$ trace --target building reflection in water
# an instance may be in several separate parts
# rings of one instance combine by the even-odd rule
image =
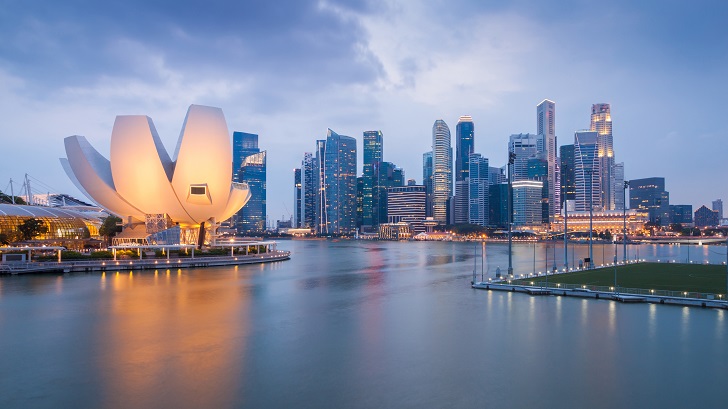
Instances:
[[[204,406],[209,407],[229,406],[237,398],[234,394],[243,374],[241,367],[245,360],[239,353],[245,350],[245,336],[249,323],[248,290],[231,284],[229,275],[238,273],[230,270],[213,275],[209,269],[203,272],[173,270],[158,270],[154,272],[115,272],[100,275],[100,284],[105,296],[98,299],[98,308],[109,312],[102,314],[109,319],[100,324],[97,331],[98,341],[107,352],[102,359],[98,361],[103,405],[107,407],[152,407],[160,401],[159,391],[169,390],[167,383],[186,386],[191,389],[177,397],[167,395],[162,401],[174,403],[178,407]]]

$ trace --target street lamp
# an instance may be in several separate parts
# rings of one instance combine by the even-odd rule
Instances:
[[[508,275],[512,277],[513,276],[512,257],[512,200],[512,166],[514,163],[516,156],[515,152],[509,152],[508,167],[508,196],[507,200],[508,222],[508,243],[509,247],[508,256]]]
[[[564,207],[564,228],[563,232],[564,236],[564,271],[568,273],[568,253],[567,230],[568,206],[568,202],[565,191],[563,195],[564,197],[563,205]],[[565,164],[563,172],[566,173],[568,169],[568,165]]]
[[[627,239],[626,218],[626,211],[627,207],[626,198],[626,192],[629,186],[629,181],[624,181],[623,194],[623,261],[625,265],[627,262]]]
[[[592,241],[593,219],[593,169],[594,168],[590,167],[585,170],[590,181],[589,196],[589,269],[593,269],[593,245]]]

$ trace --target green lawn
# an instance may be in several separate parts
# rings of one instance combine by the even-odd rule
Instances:
[[[722,265],[677,264],[657,263],[641,263],[617,267],[617,283],[619,287],[677,291],[697,292],[717,294],[726,294],[726,266]],[[614,286],[614,267],[591,270],[560,274],[548,277],[549,284],[553,283],[604,286]],[[534,278],[513,281],[520,284],[529,284]],[[544,277],[538,277],[538,281],[543,281]]]

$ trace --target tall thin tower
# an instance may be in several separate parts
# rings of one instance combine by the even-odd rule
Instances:
[[[537,105],[537,134],[544,136],[544,148],[548,165],[547,174],[548,193],[549,221],[552,222],[554,217],[560,210],[560,186],[558,178],[557,138],[555,134],[555,102],[546,99]]]
[[[469,165],[470,157],[474,152],[474,124],[471,116],[461,116],[456,126],[456,148],[455,171],[455,189],[454,214],[454,219],[455,223],[468,223],[469,215],[469,192],[469,186],[468,182],[470,167]]]
[[[434,122],[432,130],[433,164],[433,218],[444,223],[448,223],[448,203],[452,194],[452,159],[451,136],[449,128],[443,120],[439,119]]]
[[[380,205],[379,200],[377,179],[383,156],[383,135],[381,131],[365,131],[363,134],[363,159],[362,214],[362,223],[364,226],[373,227],[379,224],[379,220],[374,217],[376,213],[374,209],[378,209]]]
[[[610,105],[606,103],[592,104],[591,123],[590,131],[597,132],[597,154],[600,171],[600,189],[601,203],[604,210],[611,210],[615,209],[615,204],[613,195],[614,175],[613,171],[614,163],[613,139],[612,134],[612,123],[610,109]]]

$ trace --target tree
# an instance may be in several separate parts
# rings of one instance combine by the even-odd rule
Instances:
[[[13,203],[13,197],[4,193],[0,191],[0,202],[2,203],[6,203],[10,204]],[[15,196],[15,204],[21,205],[25,205],[26,203],[21,197]]]
[[[31,240],[38,235],[43,234],[48,232],[48,227],[42,220],[34,218],[29,218],[22,222],[17,228],[21,235],[24,240]]]
[[[681,233],[683,230],[683,225],[680,223],[671,223],[669,226],[669,230],[676,233]]]
[[[111,215],[104,219],[99,231],[100,236],[106,237],[108,243],[109,239],[114,236],[119,232],[121,232],[121,228],[118,224],[122,222],[121,218]]]

